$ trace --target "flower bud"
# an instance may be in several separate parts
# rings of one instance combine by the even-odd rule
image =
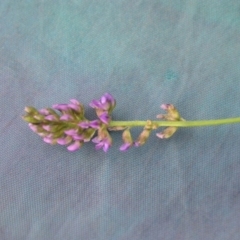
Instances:
[[[129,128],[128,128],[124,130],[122,134],[122,138],[124,143],[125,144],[121,145],[120,150],[122,151],[126,151],[129,147],[133,145],[133,142],[131,134]]]
[[[33,107],[29,106],[27,106],[24,108],[25,112],[27,112],[29,114],[33,115],[38,113],[37,109]]]
[[[135,145],[136,147],[141,146],[144,144],[145,144],[145,143],[149,137],[151,132],[152,131],[148,129],[144,129],[139,136],[137,140],[136,142],[135,140]]]
[[[36,114],[33,116],[35,119],[40,121],[41,123],[44,119],[44,115],[43,117],[42,115],[38,113],[39,114]]]
[[[125,144],[126,143],[133,143],[133,142],[130,130],[128,129],[130,128],[128,128],[124,130],[122,134],[122,138]]]
[[[157,118],[160,118],[168,120],[177,121],[181,119],[180,115],[178,111],[173,104],[162,104],[160,107],[165,110],[166,110],[167,114],[161,114],[157,115]]]
[[[89,142],[93,136],[95,134],[96,130],[91,128],[89,128],[85,130],[84,131],[82,134],[84,142]]]
[[[22,119],[27,122],[30,123],[40,123],[41,121],[36,119],[32,116],[28,115],[24,116],[22,116]]]
[[[164,139],[169,138],[176,132],[178,128],[173,126],[172,127],[168,127],[166,128],[161,132],[156,134],[156,136],[160,138],[160,139]]]

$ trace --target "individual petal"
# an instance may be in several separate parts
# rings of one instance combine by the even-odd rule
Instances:
[[[57,139],[57,143],[61,145],[65,145],[70,143],[72,140],[73,139],[69,136],[61,138],[59,138]]]
[[[39,110],[39,114],[40,112],[41,114],[46,116],[50,114],[51,113],[47,110],[49,109],[43,109]]]
[[[76,105],[80,105],[80,102],[79,101],[75,99],[71,99],[70,102]]]
[[[156,133],[156,136],[161,139],[164,139],[164,135],[161,131],[160,133]]]
[[[140,142],[134,142],[134,146],[138,147],[142,145]]]
[[[103,151],[106,152],[107,152],[110,147],[110,144],[108,142],[104,142],[103,147]]]
[[[90,127],[95,129],[99,129],[101,125],[102,124],[98,121],[100,120],[92,120],[94,121],[90,121],[89,124]]]
[[[133,145],[130,143],[123,143],[125,144],[121,145],[120,149],[119,147],[120,151],[126,151]]]
[[[56,144],[57,142],[57,140],[52,138],[53,137],[47,136],[45,137],[43,137],[43,141],[49,144]]]
[[[45,116],[45,120],[53,121],[57,121],[58,120],[56,116],[52,115],[47,115],[49,116]]]
[[[65,130],[64,133],[68,135],[72,136],[77,134],[77,130],[75,129],[68,129],[70,130]]]
[[[82,143],[83,142],[77,141],[75,141],[75,142],[67,147],[68,150],[71,151],[75,151],[79,149],[81,147]]]
[[[171,104],[162,104],[160,107],[165,110],[169,109],[171,106]]]
[[[49,125],[42,125],[42,128],[47,131],[50,132],[51,128],[51,126]]]
[[[100,107],[104,110],[109,111],[109,110],[114,108],[116,103],[116,102],[112,95],[108,93],[105,93],[100,99],[100,100],[102,107]]]
[[[78,134],[74,135],[72,135],[72,138],[75,140],[84,140],[84,137],[82,135]]]
[[[52,139],[47,137],[45,137],[44,136],[43,141],[47,143],[51,143],[52,141]]]
[[[102,103],[108,102],[112,104],[112,106],[115,102],[115,100],[113,96],[109,93],[105,93],[101,98],[101,102],[104,102]]]
[[[95,145],[95,149],[98,150],[102,148],[104,143],[103,142],[99,142],[99,143]]]
[[[107,112],[103,112],[99,117],[99,118],[103,123],[108,124],[110,122],[111,118],[108,114]]]
[[[70,121],[75,119],[71,116],[72,115],[67,114],[63,114],[60,118],[60,120],[66,121]]]
[[[78,112],[82,111],[81,110],[80,106],[72,103],[71,103],[67,105],[69,106],[68,107]]]
[[[156,117],[156,118],[161,119],[165,119],[165,115],[163,114],[158,114]]]
[[[46,137],[48,134],[49,133],[43,132],[38,132],[37,134],[41,137]]]
[[[64,111],[69,110],[69,108],[68,104],[54,104],[52,107],[57,110]]]
[[[97,100],[92,100],[89,105],[90,106],[93,108],[101,108],[101,103]]]
[[[38,132],[38,128],[37,125],[30,123],[28,125],[31,130],[36,133]]]
[[[85,129],[89,128],[89,122],[87,121],[83,121],[79,123],[78,126],[80,126],[80,127]]]
[[[101,140],[98,136],[92,139],[93,144],[94,143],[99,143]]]

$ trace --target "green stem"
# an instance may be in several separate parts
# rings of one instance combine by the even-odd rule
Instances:
[[[152,125],[153,124],[159,127],[169,126],[184,127],[193,127],[212,126],[218,125],[229,124],[240,123],[240,117],[236,118],[221,119],[213,120],[208,120],[188,121],[152,121]],[[146,125],[146,121],[141,121],[137,120],[135,121],[111,121],[109,125],[107,126],[112,127],[143,127]]]

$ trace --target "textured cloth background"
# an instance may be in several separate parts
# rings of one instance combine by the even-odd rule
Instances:
[[[7,240],[147,240],[240,240],[240,124],[215,127],[180,129],[170,140],[160,140],[153,134],[144,146],[121,153],[118,149],[121,144],[121,133],[113,133],[113,146],[107,154],[101,151],[95,151],[93,143],[86,144],[78,152],[70,153],[62,145],[51,146],[43,142],[41,138],[32,132],[21,118],[25,106],[47,107],[57,103],[66,103],[74,97],[86,105],[88,118],[95,119],[95,113],[87,104],[108,91],[118,100],[113,114],[114,120],[155,119],[156,115],[163,112],[159,107],[163,102],[176,104],[183,118],[191,120],[236,117],[240,115],[240,2],[236,0],[171,0],[68,0],[1,0],[0,5],[0,192],[0,240]],[[133,131],[135,139],[142,129],[137,129]]]

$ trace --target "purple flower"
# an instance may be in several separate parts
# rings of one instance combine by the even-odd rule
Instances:
[[[116,102],[112,95],[108,93],[106,93],[99,99],[101,100],[94,100],[89,104],[92,108],[99,109],[106,111],[113,110],[114,106],[115,108]]]
[[[109,148],[111,145],[111,140],[108,138],[100,139],[102,138],[96,137],[93,139],[92,138],[92,142],[96,143],[95,148],[96,149],[98,150],[102,148],[104,152],[107,152]]]
[[[67,121],[69,121],[70,119],[70,121],[75,119],[70,115],[68,114],[63,114],[60,118],[60,120]]]
[[[52,107],[57,110],[61,111],[65,111],[69,110],[68,104],[54,104]]]
[[[116,102],[112,95],[108,93],[106,93],[99,99],[101,100],[94,100],[89,104],[92,108],[96,109],[97,116],[98,116],[102,123],[108,124],[109,123],[111,119],[110,115],[116,104]]]
[[[80,126],[82,128],[87,129],[87,128],[100,129],[98,128],[102,125],[101,124],[99,120],[94,120],[92,121],[83,121],[78,124],[78,126]]]
[[[49,116],[45,116],[45,119],[51,121],[57,121],[58,120],[56,116],[52,115],[47,115]]]

